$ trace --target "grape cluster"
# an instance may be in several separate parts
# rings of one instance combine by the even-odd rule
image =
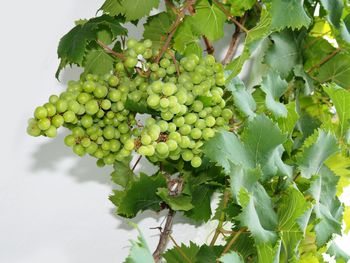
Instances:
[[[213,56],[208,55],[202,59],[193,54],[182,58],[178,61],[171,50],[167,51],[159,62],[156,58],[159,54],[157,50],[152,49],[152,42],[148,40],[139,43],[133,39],[128,39],[126,48],[123,53],[124,58],[116,64],[113,74],[103,76],[88,75],[79,81],[70,82],[66,91],[59,96],[50,96],[50,102],[37,108],[34,114],[35,118],[30,120],[27,133],[34,136],[45,135],[49,137],[55,137],[59,126],[65,126],[73,132],[65,138],[66,145],[73,147],[73,151],[81,156],[87,153],[99,159],[98,164],[111,164],[128,156],[135,150],[139,154],[147,157],[150,161],[155,162],[166,160],[182,160],[189,163],[196,168],[202,165],[202,153],[201,148],[206,141],[213,137],[218,129],[228,129],[233,113],[226,105],[224,94],[225,79],[222,65],[216,62]],[[128,100],[138,104],[146,105],[154,113],[142,124],[138,123],[135,118],[136,112],[125,106]]]

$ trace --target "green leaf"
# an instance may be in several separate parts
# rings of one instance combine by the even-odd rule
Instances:
[[[219,259],[221,261],[219,262],[226,263],[244,263],[244,262],[241,256],[235,252],[233,251],[231,252],[227,254],[226,254]]]
[[[331,170],[324,166],[323,165],[318,174],[320,175],[313,176],[311,180],[311,185],[308,193],[314,198],[315,202],[314,209],[313,211],[317,218],[318,222],[315,227],[316,237],[317,246],[320,247],[324,245],[331,239],[333,234],[341,234],[341,223],[343,211],[343,207],[340,202],[336,196],[336,187],[338,179]]]
[[[343,191],[343,189],[349,185],[350,183],[350,159],[348,156],[344,156],[341,152],[338,153],[333,155],[324,162],[324,163],[333,173],[339,177],[339,181],[337,187],[337,195],[340,196]]]
[[[240,112],[246,116],[252,118],[256,116],[255,112],[256,108],[256,104],[251,93],[247,91],[247,90],[242,80],[241,80],[237,77],[235,77],[227,82],[226,85],[226,89],[232,93],[234,102],[236,107],[238,108]],[[230,75],[230,71],[226,71],[226,76]]]
[[[191,262],[196,262],[196,256],[200,248],[196,243],[190,242],[190,244],[188,247],[183,244],[181,244],[180,248],[183,253],[185,254],[188,259],[184,258],[177,248],[173,248],[166,251],[163,255],[163,256],[167,263],[182,263],[190,261]]]
[[[200,57],[202,56],[203,51],[200,45],[199,39],[200,35],[194,29],[192,18],[193,17],[186,17],[183,22],[176,31],[175,35],[174,36],[174,49],[184,55],[190,55],[192,52]]]
[[[194,207],[190,210],[185,212],[184,215],[198,222],[202,221],[207,222],[210,218],[212,213],[211,208],[211,198],[214,192],[213,188],[207,185],[203,184],[191,188],[192,199],[191,202]]]
[[[98,36],[98,32],[108,29],[114,38],[120,35],[126,35],[127,30],[121,26],[122,19],[120,18],[111,17],[107,15],[102,15],[102,16],[90,19],[86,23],[77,25],[63,37],[60,41],[57,52],[61,62],[55,77],[58,77],[61,69],[62,69],[68,64],[76,64],[82,66],[88,45],[92,40],[97,40]]]
[[[135,180],[136,176],[132,170],[130,169],[130,165],[131,157],[127,158],[122,161],[116,161],[114,164],[114,170],[111,175],[112,181],[117,184],[125,188],[126,188],[129,183]]]
[[[332,256],[335,256],[336,262],[339,263],[345,263],[349,261],[350,259],[350,255],[344,251],[333,241],[332,241],[327,251],[327,255],[328,254]]]
[[[135,225],[139,233],[138,240],[136,241],[131,241],[132,246],[129,253],[129,256],[126,258],[125,263],[154,263],[154,260],[147,243],[143,235],[137,226]]]
[[[318,174],[318,173],[322,167],[324,162],[331,156],[339,151],[337,144],[336,138],[332,134],[324,132],[323,130],[318,130],[310,139],[305,142],[303,148],[303,152],[299,155],[297,159],[297,163],[302,176],[309,179],[312,176]]]
[[[97,49],[99,50],[91,50],[87,52],[83,65],[85,70],[84,75],[88,74],[89,73],[99,75],[103,75],[109,73],[113,70],[114,61],[115,61],[113,57],[112,57],[103,50],[101,49]]]
[[[227,1],[230,6],[231,15],[240,17],[243,16],[246,11],[252,9],[254,5],[256,2],[256,0],[242,0],[240,1],[231,0]]]
[[[293,32],[287,30],[284,31],[279,33],[275,33],[270,36],[272,42],[267,50],[265,55],[264,62],[271,68],[280,73],[283,78],[286,78],[291,72],[296,65],[300,63],[300,49],[298,46],[296,38]]]
[[[321,3],[324,9],[328,12],[328,16],[327,17],[328,21],[332,23],[335,27],[339,28],[340,27],[340,23],[343,11],[344,5],[342,0],[320,0]]]
[[[166,187],[166,182],[164,176],[160,174],[157,174],[152,176],[148,176],[144,174],[141,174],[139,179],[129,183],[127,188],[123,191],[119,191],[115,190],[114,193],[109,199],[117,206],[117,213],[122,216],[130,218],[135,217],[139,211],[144,211],[148,209],[155,211],[159,211],[162,200],[157,194],[158,189],[161,188]]]
[[[277,236],[275,231],[277,224],[277,215],[274,210],[272,202],[265,190],[260,184],[256,184],[250,194],[245,188],[241,188],[238,198],[239,203],[242,207],[242,213],[235,218],[240,221],[240,225],[248,228],[252,235],[257,245],[262,244],[272,244],[276,242]]]
[[[157,195],[168,205],[169,205],[172,210],[179,211],[188,211],[194,208],[193,204],[191,203],[192,199],[192,197],[184,194],[181,194],[177,196],[173,196],[169,195],[169,192],[167,188],[159,188],[157,192]]]
[[[346,206],[344,209],[343,220],[344,218],[345,228],[344,233],[348,234],[350,230],[350,206]]]
[[[215,262],[220,255],[221,255],[224,248],[223,246],[209,246],[205,244],[201,246],[196,256],[196,263],[210,263]]]
[[[280,243],[281,242],[276,242],[278,243],[274,246],[273,246],[269,243],[264,243],[257,245],[258,262],[261,263],[271,262],[274,263],[279,263]]]
[[[287,117],[288,112],[284,104],[279,102],[280,97],[286,92],[288,88],[288,84],[284,79],[282,80],[279,74],[275,71],[270,71],[263,79],[261,85],[261,89],[265,92],[266,96],[265,102],[268,109],[277,117]]]
[[[283,250],[281,252],[286,260],[291,260],[297,253],[297,247],[301,239],[303,238],[305,229],[308,224],[302,224],[299,219],[312,207],[306,202],[304,195],[300,191],[293,187],[289,187],[282,197],[278,206],[278,211],[277,211],[279,220],[278,227],[279,233],[282,240],[282,244]]]
[[[318,74],[316,76],[318,81],[322,83],[327,82],[334,82],[340,86],[344,88],[349,88],[350,86],[350,66],[349,68],[350,60],[350,55],[343,53],[339,53],[336,55],[327,62],[320,67],[319,70]]]
[[[197,13],[192,17],[193,21],[193,24],[201,35],[207,36],[209,40],[217,40],[223,37],[224,33],[224,24],[226,20],[226,16],[215,4],[211,4],[208,0],[199,0],[195,7]]]
[[[350,92],[346,90],[341,88],[334,84],[330,84],[332,85],[325,86],[324,89],[331,99],[336,109],[340,124],[340,132],[341,136],[344,136],[347,132],[349,128],[350,112],[350,107],[349,109],[350,101]]]
[[[257,25],[248,31],[244,44],[244,48],[241,55],[226,66],[226,70],[232,70],[229,80],[233,78],[239,74],[246,60],[248,60],[251,54],[259,41],[260,41],[270,34],[271,17],[268,11],[264,7],[261,13],[260,20]]]
[[[131,21],[139,19],[149,14],[150,12],[153,8],[157,8],[159,4],[159,0],[146,0],[148,1],[142,0],[107,0],[100,9],[109,14],[113,16],[121,14],[125,15],[127,21]]]
[[[154,115],[158,116],[159,114],[158,112],[148,107],[146,102],[144,101],[135,102],[129,98],[128,97],[124,105],[126,109],[130,111],[142,114],[146,113],[147,114]]]
[[[144,39],[148,39],[152,40],[153,44],[152,48],[158,49],[163,45],[166,39],[166,36],[168,32],[169,32],[174,20],[174,16],[170,13],[164,12],[159,13],[159,14],[152,16],[149,17],[144,25],[144,31],[143,35]]]
[[[296,110],[296,102],[294,101],[286,105],[287,112],[287,117],[285,118],[282,117],[277,119],[278,124],[280,129],[281,129],[282,133],[287,134],[290,136],[292,135],[294,129],[299,118],[299,115]]]
[[[304,9],[303,4],[304,0],[287,0],[289,1],[281,0],[272,0],[271,4],[272,26],[273,29],[281,30],[288,27],[294,29],[292,30],[299,29],[302,27],[308,27],[311,22],[311,20]],[[286,14],[287,12],[294,15],[290,15]]]
[[[305,71],[303,65],[301,64],[299,64],[295,66],[293,71],[295,76],[298,77],[302,78],[304,80],[305,86],[304,94],[306,95],[310,95],[314,90],[314,85],[313,81]]]

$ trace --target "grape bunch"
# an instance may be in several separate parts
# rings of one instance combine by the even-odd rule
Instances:
[[[155,163],[167,160],[176,161],[180,160],[190,163],[194,169],[202,165],[202,152],[201,148],[205,142],[214,136],[216,131],[220,129],[229,129],[230,122],[233,116],[232,110],[226,106],[225,95],[225,80],[223,66],[215,61],[214,57],[210,55],[200,58],[193,54],[177,60],[172,50],[167,50],[161,59],[157,59],[160,51],[152,49],[152,43],[149,39],[139,43],[133,39],[129,39],[123,52],[123,59],[116,63],[114,72],[105,76],[88,75],[77,81],[69,82],[67,90],[58,96],[51,96],[48,103],[37,108],[34,113],[34,118],[29,121],[28,134],[35,136],[44,135],[48,137],[55,137],[59,126],[65,126],[73,132],[65,138],[66,145],[72,147],[74,152],[81,156],[87,153],[97,158],[100,165],[111,164],[130,156],[133,150]],[[137,104],[144,105],[151,111],[151,115],[142,124],[136,120],[137,110],[127,107],[127,101]]]

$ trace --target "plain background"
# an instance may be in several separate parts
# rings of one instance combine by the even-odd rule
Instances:
[[[136,239],[137,233],[126,222],[114,214],[114,207],[107,199],[113,188],[109,178],[110,168],[97,168],[94,159],[88,157],[80,158],[73,155],[70,149],[63,145],[64,132],[60,133],[57,139],[51,140],[44,138],[31,138],[25,134],[27,120],[32,114],[34,107],[45,103],[50,95],[61,92],[69,79],[77,79],[79,70],[65,70],[61,76],[61,83],[55,79],[54,74],[58,64],[56,52],[59,39],[73,27],[73,21],[82,18],[89,18],[95,15],[95,11],[101,6],[103,0],[66,0],[56,1],[38,0],[28,1],[1,1],[0,8],[2,12],[0,19],[0,83],[1,87],[0,104],[0,263],[74,263],[78,262],[91,263],[99,262],[108,263],[122,262],[127,255],[129,246],[128,239]],[[214,225],[207,225],[200,227],[189,225],[187,221],[178,217],[174,232],[177,242],[199,241],[207,238]],[[152,213],[147,213],[131,221],[138,223],[147,238],[152,249],[156,246],[158,231],[149,228],[159,226],[165,217]],[[349,236],[339,240],[339,244],[345,249],[350,240]],[[136,37],[140,37],[140,29],[132,27],[131,34]],[[151,169],[143,163],[137,169]],[[342,199],[350,204],[349,195]]]

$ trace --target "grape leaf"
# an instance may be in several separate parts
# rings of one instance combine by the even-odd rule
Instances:
[[[217,258],[221,255],[224,248],[223,246],[209,246],[205,244],[201,246],[196,256],[196,263],[210,263],[215,262]]]
[[[291,136],[294,129],[299,118],[299,115],[296,110],[296,102],[294,101],[286,105],[287,112],[287,117],[285,118],[282,117],[277,119],[278,125],[282,132],[287,134],[290,136]]]
[[[197,2],[195,7],[196,11],[195,15],[192,17],[193,21],[193,24],[201,35],[207,36],[209,40],[217,40],[223,37],[224,33],[224,24],[226,20],[226,16],[216,5],[212,4],[207,0],[201,0]]]
[[[318,175],[313,176],[311,179],[311,184],[310,188],[307,193],[311,195],[314,199],[315,203],[313,211],[317,218],[318,222],[315,227],[316,237],[316,242],[319,248],[320,247],[326,244],[331,238],[333,234],[341,234],[341,223],[343,208],[339,200],[336,196],[336,187],[338,179],[331,170],[324,166],[323,166],[318,173]]]
[[[339,180],[337,187],[337,195],[340,196],[343,191],[344,188],[350,184],[350,159],[348,156],[344,156],[340,151],[339,153],[335,154],[326,160],[324,163],[333,173],[340,177]]]
[[[272,28],[274,29],[281,30],[288,27],[292,28],[293,30],[298,29],[302,27],[307,27],[311,22],[311,20],[304,9],[303,4],[304,0],[287,0],[289,1],[281,0],[272,0],[271,5],[271,10],[270,10],[272,17]],[[286,15],[286,11],[288,11],[292,15]]]
[[[148,1],[142,0],[107,0],[100,9],[109,14],[113,16],[121,14],[125,15],[127,21],[133,21],[141,18],[149,14],[150,12],[153,8],[157,8],[159,4],[159,0],[146,0]]]
[[[139,233],[138,240],[136,241],[131,241],[132,246],[130,250],[129,255],[126,259],[124,263],[154,263],[154,260],[147,243],[143,235],[139,229],[136,225],[134,225],[137,229]]]
[[[238,1],[234,0],[230,0],[226,2],[229,4],[230,4],[230,10],[232,15],[240,17],[243,16],[246,11],[252,9],[252,8],[256,2],[256,0],[244,0]]]
[[[344,233],[347,233],[345,234],[349,233],[350,229],[350,206],[346,206],[344,210],[343,218],[345,223],[345,228]]]
[[[286,260],[291,260],[297,253],[297,248],[299,241],[303,238],[305,229],[307,224],[303,223],[299,220],[311,207],[306,201],[303,195],[300,191],[293,187],[289,187],[286,192],[282,196],[278,208],[277,212],[279,220],[278,226],[279,234],[281,238],[283,248],[281,252]]]
[[[221,261],[219,262],[226,263],[244,263],[244,262],[241,256],[235,252],[233,251],[229,253],[224,255],[219,259]]]
[[[208,185],[202,184],[200,184],[200,185],[192,187],[191,191],[192,197],[191,203],[195,207],[190,210],[185,212],[184,215],[198,222],[202,221],[207,222],[210,218],[212,213],[210,204],[212,195],[214,191],[213,188]]]
[[[200,34],[196,33],[193,26],[191,17],[186,17],[183,22],[176,31],[175,35],[174,36],[174,49],[184,55],[188,55],[192,53],[197,54],[200,58],[202,55],[202,49],[200,45],[199,38]]]
[[[239,110],[241,112],[246,116],[252,118],[256,116],[255,112],[256,108],[256,104],[252,95],[246,88],[242,80],[241,80],[237,77],[230,80],[226,83],[226,89],[229,90],[232,94],[235,105]],[[227,77],[228,76],[230,75],[230,70],[225,73]]]
[[[257,245],[258,262],[261,263],[270,262],[274,263],[278,263],[280,262],[279,259],[280,249],[281,243],[279,242],[281,241],[277,242],[275,246],[273,246],[269,243],[262,243]]]
[[[288,84],[284,79],[282,80],[279,74],[275,71],[270,71],[263,79],[261,85],[261,89],[265,92],[266,96],[265,101],[267,108],[277,117],[287,117],[288,112],[284,104],[279,102],[280,97],[285,93],[288,87]]]
[[[350,55],[343,53],[339,53],[336,55],[331,59],[320,67],[318,73],[316,76],[319,82],[334,82],[340,86],[344,88],[349,88],[350,86],[350,67],[348,66],[350,62]]]
[[[158,112],[148,107],[146,102],[144,101],[135,102],[129,98],[128,97],[124,105],[126,109],[131,111],[134,112],[142,114],[146,113],[147,114],[158,116],[159,114]]]
[[[135,217],[139,211],[144,211],[148,209],[156,211],[160,211],[160,204],[162,200],[157,194],[158,189],[161,188],[166,187],[166,182],[163,175],[157,174],[152,176],[148,176],[144,174],[140,174],[140,178],[128,184],[127,188],[122,191],[115,190],[114,195],[110,196],[110,200],[117,206],[117,213],[122,216],[130,218]]]
[[[257,245],[265,243],[267,244],[271,244],[275,243],[277,239],[277,235],[275,231],[277,224],[277,215],[273,208],[272,202],[265,190],[260,184],[255,184],[250,193],[245,188],[241,188],[238,198],[238,202],[242,207],[242,212],[235,218],[240,221],[240,225],[248,228],[252,235]]]
[[[173,196],[169,195],[169,190],[166,188],[159,188],[157,192],[157,195],[168,205],[169,205],[172,210],[179,211],[188,211],[194,208],[193,204],[191,203],[192,199],[192,197],[183,193],[177,196]]]
[[[167,263],[175,263],[192,262],[196,262],[196,256],[200,248],[196,243],[190,242],[189,246],[185,246],[184,244],[181,244],[180,248],[182,252],[182,253],[186,255],[187,259],[181,254],[177,248],[173,248],[168,250],[163,254],[163,258],[165,259]]]
[[[268,11],[264,7],[261,13],[260,20],[257,25],[248,31],[246,37],[244,44],[244,48],[242,54],[227,65],[226,68],[227,70],[231,70],[232,72],[228,79],[230,80],[239,74],[246,60],[248,60],[255,47],[256,47],[258,42],[266,37],[271,33],[270,29],[271,23],[271,17]]]
[[[162,12],[158,14],[153,16],[149,17],[144,25],[144,31],[143,36],[145,39],[149,39],[152,40],[153,44],[152,48],[158,49],[163,45],[166,39],[166,35],[169,31],[174,20],[174,16],[166,12]]]
[[[131,157],[127,158],[122,161],[116,161],[114,164],[114,170],[111,175],[112,181],[117,184],[125,188],[126,188],[128,184],[134,180],[135,180],[136,176],[130,167],[130,165]]]
[[[302,78],[304,80],[305,86],[304,94],[306,95],[310,95],[314,90],[314,85],[313,81],[305,71],[303,65],[301,64],[299,64],[295,66],[293,71],[295,76],[298,77]]]
[[[341,249],[335,242],[336,241],[332,241],[328,248],[327,253],[328,254],[335,257],[337,263],[345,263],[349,262],[350,258],[350,255]]]
[[[324,9],[328,12],[328,17],[327,15],[328,21],[330,21],[335,27],[339,28],[340,27],[340,23],[343,11],[344,5],[342,0],[320,0],[321,3]]]
[[[297,163],[302,176],[309,179],[312,176],[318,174],[319,170],[322,168],[323,164],[329,157],[338,152],[338,146],[337,148],[336,138],[332,134],[324,132],[323,130],[318,130],[309,139],[305,141],[302,153],[297,156]]]
[[[89,73],[93,74],[102,75],[112,72],[113,66],[115,59],[108,54],[103,50],[101,49],[97,49],[99,50],[91,50],[87,52],[84,62],[84,75]]]
[[[64,36],[62,38],[59,43],[58,50],[57,49],[58,57],[62,60],[56,73],[56,77],[58,77],[61,70],[68,64],[76,64],[82,66],[87,48],[89,43],[94,40],[97,40],[98,36],[98,32],[106,30],[107,27],[114,38],[119,35],[126,35],[127,30],[121,26],[122,19],[118,17],[111,17],[107,15],[102,15],[102,16],[90,19],[86,23],[77,25]]]
[[[294,33],[288,30],[279,33],[275,33],[270,36],[272,42],[269,47],[265,54],[264,61],[268,66],[281,74],[281,77],[286,78],[290,73],[296,65],[300,63],[300,49],[298,46],[296,38],[294,35]]]
[[[341,136],[343,136],[347,133],[349,128],[350,112],[350,107],[349,109],[350,101],[350,92],[337,86],[338,85],[332,84],[334,85],[329,85],[324,87],[324,89],[331,99],[336,109],[340,124],[340,132]]]

